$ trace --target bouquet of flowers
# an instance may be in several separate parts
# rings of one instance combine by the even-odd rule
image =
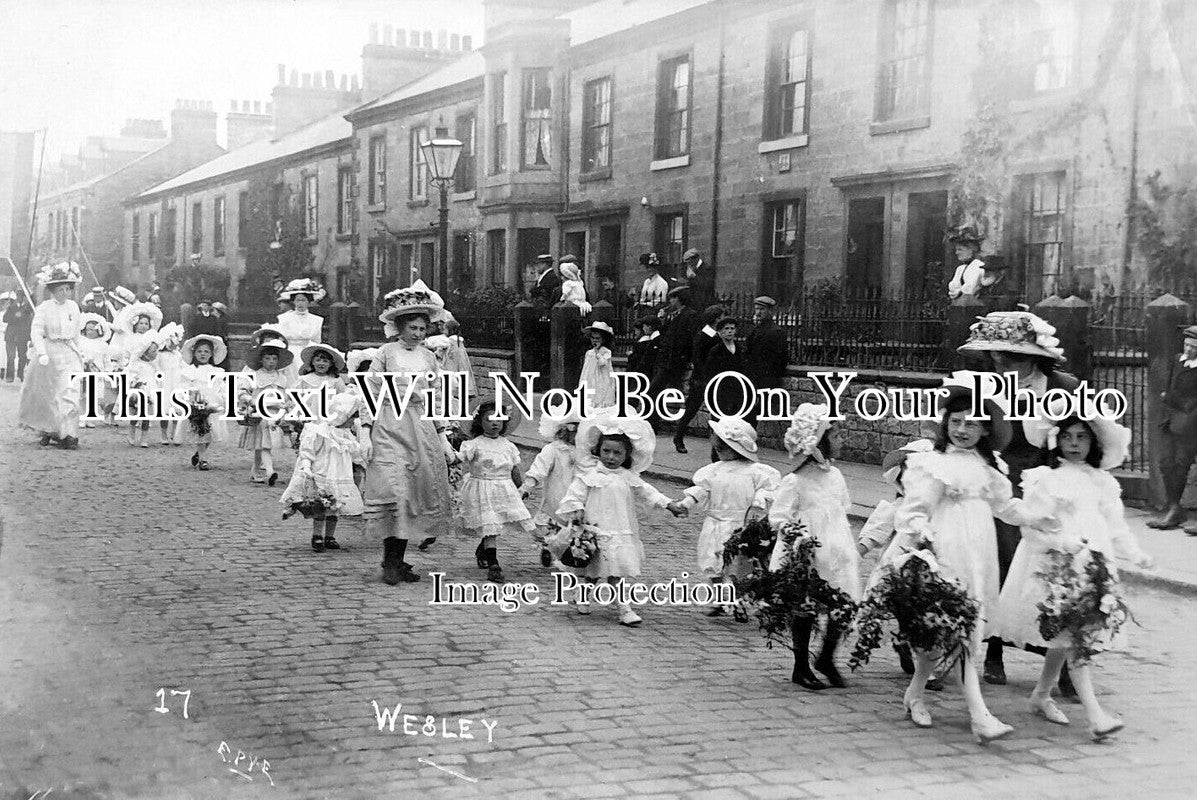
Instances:
[[[776,540],[776,534],[765,517],[747,522],[742,528],[734,532],[725,544],[722,556],[725,566],[730,565],[738,559],[748,559],[764,563],[768,561]]]
[[[301,514],[306,520],[325,513],[337,506],[338,501],[335,495],[328,490],[317,488],[315,481],[310,478],[305,483],[304,492],[300,499],[291,503],[289,509],[282,514],[285,520],[297,513]]]
[[[791,648],[790,629],[794,617],[827,614],[830,623],[845,627],[851,620],[857,606],[848,594],[830,584],[818,574],[814,564],[814,552],[821,544],[818,540],[808,536],[805,524],[800,522],[782,526],[780,534],[785,546],[786,555],[780,569],[771,572],[766,568],[764,555],[756,557],[751,575],[742,581],[741,595],[755,604],[758,622],[770,648],[775,642]],[[776,538],[765,519],[750,522],[738,535],[744,543],[743,531],[748,531],[749,547],[761,553],[766,541]]]
[[[287,419],[279,421],[279,426],[282,433],[288,437],[293,450],[298,451],[300,446],[300,439],[305,423],[302,421]]]
[[[188,418],[188,423],[193,433],[200,438],[208,436],[211,432],[210,415],[216,411],[199,392],[193,391],[190,398],[190,410]]]
[[[599,550],[597,539],[593,531],[574,528],[573,532],[568,545],[560,557],[560,561],[567,566],[580,569],[586,567],[597,554]]]
[[[237,407],[238,425],[249,427],[260,425],[262,419],[256,412],[253,405],[251,396],[247,395],[242,395],[238,400]]]
[[[942,574],[930,542],[922,541],[918,547],[905,553],[883,569],[877,582],[862,601],[856,622],[858,638],[849,661],[852,670],[868,662],[872,651],[881,645],[884,621],[894,619],[897,623],[894,641],[921,651],[941,653],[941,667],[968,653],[968,646],[979,617],[980,603],[968,594],[963,584]]]
[[[1039,633],[1046,642],[1061,636],[1070,637],[1076,659],[1083,663],[1089,661],[1094,655],[1108,648],[1118,632],[1130,617],[1130,612],[1121,595],[1105,555],[1086,547],[1075,553],[1048,550],[1049,563],[1037,575],[1045,581],[1048,591],[1047,597],[1037,604]]]

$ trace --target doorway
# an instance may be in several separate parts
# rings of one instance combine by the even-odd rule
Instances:
[[[885,197],[871,197],[850,200],[848,211],[848,234],[846,246],[846,287],[849,292],[876,291],[883,285],[884,261]]]
[[[909,193],[905,264],[905,288],[908,295],[930,296],[942,293],[954,270],[954,265],[948,256],[944,236],[947,220],[948,191]]]

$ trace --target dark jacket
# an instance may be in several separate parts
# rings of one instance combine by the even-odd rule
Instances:
[[[784,377],[789,363],[789,353],[786,332],[777,326],[773,320],[767,320],[756,326],[749,334],[746,341],[744,358],[746,373],[756,388],[779,388],[783,386]]]
[[[102,302],[98,305],[94,304],[91,293],[79,303],[81,313],[93,313],[98,315],[110,322],[114,322],[114,316],[110,305],[106,302]]]
[[[1011,441],[1001,452],[1001,456],[1009,468],[1008,477],[1017,496],[1021,497],[1021,475],[1024,470],[1046,464],[1046,456],[1042,450],[1030,444],[1026,438],[1022,421],[1011,421],[1012,433]],[[1047,389],[1059,388],[1071,392],[1079,386],[1079,380],[1069,373],[1056,371],[1047,377]]]
[[[555,267],[539,276],[536,284],[531,291],[530,295],[533,300],[548,305],[553,305],[560,301],[561,295],[562,278]]]
[[[718,338],[710,348],[703,369],[705,375],[708,381],[723,372],[729,371],[744,374],[744,347],[738,344],[733,354]],[[741,383],[728,377],[720,382],[716,396],[719,409],[732,415],[739,411],[745,397],[745,392]],[[716,412],[712,408],[712,415],[716,417]]]
[[[699,313],[686,305],[677,314],[667,317],[659,340],[656,370],[658,378],[675,385],[680,384],[692,361],[694,336],[699,324]]]
[[[204,316],[197,311],[192,318],[191,323],[185,331],[188,338],[202,334],[218,336],[225,340],[227,336],[227,320],[214,313]]]
[[[1164,403],[1167,413],[1167,430],[1174,435],[1184,438],[1197,438],[1197,369],[1184,366],[1178,362],[1172,373],[1168,389],[1164,395]]]
[[[680,268],[681,278],[691,287],[691,295],[694,306],[704,308],[715,301],[715,269],[713,265],[703,260],[693,278],[686,278],[686,270],[684,266]]]
[[[27,305],[14,303],[5,311],[4,320],[7,326],[4,333],[4,340],[23,344],[30,340],[33,311]]]
[[[658,336],[648,340],[638,340],[633,345],[627,361],[627,371],[643,374],[651,380],[656,368],[659,344],[663,338]]]

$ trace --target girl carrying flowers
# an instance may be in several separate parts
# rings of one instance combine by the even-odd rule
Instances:
[[[278,393],[284,393],[291,385],[290,377],[283,370],[290,365],[294,357],[285,340],[266,333],[258,344],[250,350],[246,357],[247,372],[238,397],[238,413],[242,430],[239,442],[240,448],[253,451],[254,459],[250,482],[274,485],[278,477],[273,465],[274,451],[281,445],[282,433],[278,420],[259,415],[258,401],[268,389],[274,396],[266,398],[267,410],[275,414],[286,402],[278,398]]]
[[[224,386],[220,378],[226,371],[215,366],[227,357],[227,347],[219,337],[201,333],[183,343],[180,352],[184,364],[179,377],[179,388],[187,393],[191,411],[188,419],[179,421],[174,440],[177,444],[190,444],[195,448],[190,460],[191,467],[206,472],[211,468],[205,456],[211,443],[225,439],[225,424],[220,419],[224,412]]]
[[[1031,711],[1053,723],[1065,725],[1070,721],[1049,694],[1067,660],[1094,739],[1101,740],[1120,730],[1124,724],[1102,708],[1095,694],[1088,659],[1092,654],[1116,645],[1122,637],[1117,633],[1128,617],[1120,596],[1115,555],[1120,555],[1147,569],[1153,564],[1127,526],[1119,483],[1108,471],[1124,462],[1129,448],[1130,430],[1102,417],[1087,421],[1072,416],[1057,423],[1037,419],[1023,423],[1028,442],[1047,451],[1049,464],[1023,472],[1024,501],[1029,510],[1058,519],[1062,529],[1056,534],[1026,525],[1001,594],[996,629],[1004,640],[1048,648],[1041,676],[1028,701]]]
[[[80,317],[81,335],[79,346],[85,372],[108,372],[108,340],[112,334],[112,325],[102,316],[89,312],[83,312]],[[102,409],[106,398],[113,393],[107,381],[101,379],[96,382],[96,397],[93,402],[97,410]],[[87,414],[93,404],[88,394],[87,382],[82,383],[83,395],[82,413]],[[91,419],[85,419],[80,422],[80,428],[96,428],[96,423]]]
[[[547,414],[542,414],[539,424],[539,435],[548,442],[537,455],[524,477],[521,496],[526,499],[531,489],[538,487],[542,489],[541,502],[533,518],[537,528],[534,537],[541,545],[541,566],[564,568],[559,559],[571,537],[567,532],[563,534],[567,520],[555,513],[576,473],[575,443],[580,417],[576,412],[561,419],[555,419]]]

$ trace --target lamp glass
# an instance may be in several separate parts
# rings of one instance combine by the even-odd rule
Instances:
[[[454,175],[463,145],[461,141],[455,139],[440,138],[425,142],[420,145],[425,157],[431,179],[445,181],[452,179]]]

